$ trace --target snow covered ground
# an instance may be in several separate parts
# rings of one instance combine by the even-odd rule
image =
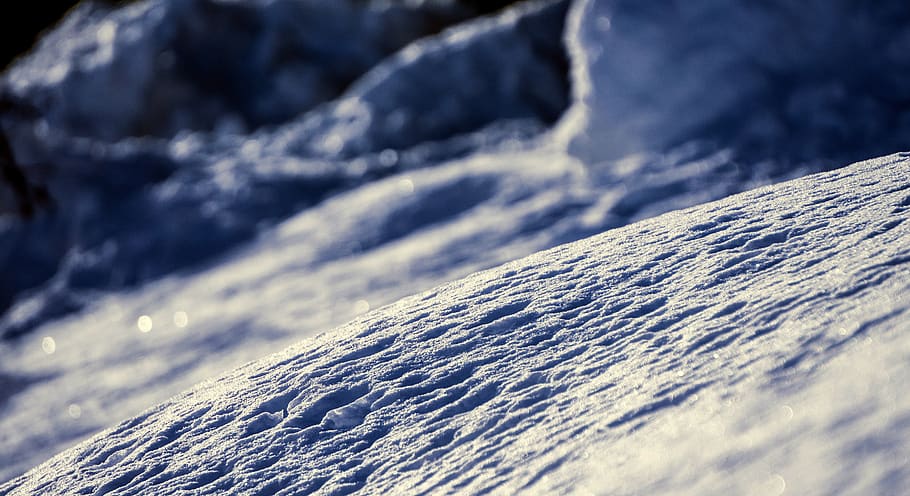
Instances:
[[[896,1],[861,7],[846,1],[750,6],[705,0],[654,10],[637,1],[529,1],[484,18],[467,2],[348,2],[149,0],[116,11],[83,6],[0,80],[16,104],[2,122],[28,179],[46,184],[58,207],[26,223],[0,218],[0,480],[9,480],[95,432],[134,417],[0,489],[4,492],[108,492],[123,486],[142,491],[258,492],[369,489],[481,491],[703,492],[894,493],[907,482],[901,385],[907,280],[907,159],[897,156],[609,230],[766,184],[910,148],[910,7]],[[606,231],[599,235],[396,303],[400,299],[517,258]],[[195,384],[348,322],[355,321],[146,410]]]
[[[902,155],[861,163],[839,171],[759,189],[716,202],[662,216],[549,250],[405,299],[194,388],[100,434],[0,489],[3,493],[235,494],[369,493],[568,493],[634,494],[668,492],[694,494],[899,494],[910,482],[910,403],[903,387],[910,378],[910,347],[904,333],[910,324],[910,202],[909,157]]]

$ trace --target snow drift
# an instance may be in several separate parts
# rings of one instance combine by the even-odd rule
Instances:
[[[608,218],[584,235],[765,184],[905,149],[910,128],[906,80],[910,72],[910,9],[905,2],[813,2],[797,8],[780,1],[759,7],[707,0],[654,5],[618,0],[525,2],[490,17],[473,18],[505,3],[422,2],[148,0],[117,10],[83,5],[0,79],[0,94],[14,102],[3,123],[28,179],[47,188],[58,208],[25,225],[0,220],[0,268],[11,275],[0,281],[0,334],[9,340],[94,301],[96,291],[124,289],[215,259],[283,219],[335,195],[391,174],[428,168],[486,151],[527,147],[569,110],[553,131],[557,143],[583,162],[599,190],[613,196]]]
[[[841,170],[764,188],[642,222],[519,260],[384,307],[333,331],[209,381],[96,436],[1,488],[2,493],[251,494],[383,492],[548,493],[590,490],[609,494],[671,489],[694,494],[791,490],[800,494],[895,494],[908,483],[905,379],[910,379],[907,341],[902,334],[910,322],[910,233],[905,222],[910,205],[909,156],[899,155],[857,164]],[[667,453],[654,449],[673,442]]]
[[[27,180],[45,185],[57,205],[26,222],[0,217],[0,480],[8,480],[102,428],[109,427],[203,380],[346,322],[370,309],[502,263],[646,218],[773,182],[908,148],[907,96],[910,8],[906,2],[808,2],[802,10],[775,1],[758,6],[708,0],[662,4],[599,0],[525,2],[488,16],[471,2],[145,0],[119,10],[82,6],[0,79],[3,129]],[[646,459],[625,466],[647,480]],[[10,192],[0,185],[0,211]]]
[[[57,208],[25,225],[2,219],[3,268],[14,275],[0,282],[0,333],[8,339],[92,301],[97,290],[123,289],[215,258],[278,221],[338,193],[393,173],[432,166],[479,151],[512,146],[541,132],[568,105],[568,76],[560,38],[567,1],[527,6],[506,15],[476,22],[411,44],[391,59],[381,58],[394,50],[372,53],[395,38],[377,44],[378,34],[395,28],[398,35],[426,33],[434,7],[392,7],[383,2],[252,2],[244,8],[237,3],[158,0],[138,3],[114,12],[79,9],[34,53],[5,74],[3,88],[16,106],[6,123],[16,154],[30,180],[46,185]],[[224,109],[233,100],[232,109],[278,107],[294,117],[271,125],[254,126]],[[237,80],[289,86],[286,92],[270,88],[245,88],[232,98],[207,90],[210,85]],[[336,96],[316,98],[322,105],[294,105],[289,90],[299,99],[319,91],[323,79],[337,83]],[[193,52],[215,44],[227,51],[224,59]],[[332,76],[335,66],[367,68],[343,78]],[[237,32],[250,21],[256,26],[249,41]],[[161,58],[173,59],[174,69],[156,69]],[[342,36],[351,29],[363,34],[363,40]],[[524,80],[534,80],[536,90],[521,89]],[[196,13],[212,22],[195,25]],[[249,57],[234,44],[259,53]],[[298,64],[307,69],[299,74],[291,69]],[[110,93],[130,103],[111,101]],[[282,83],[287,69],[295,76]],[[218,122],[196,125],[193,119]],[[285,25],[295,18],[303,25]],[[214,97],[226,101],[207,104]]]

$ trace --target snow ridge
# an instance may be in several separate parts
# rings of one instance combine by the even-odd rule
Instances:
[[[195,494],[402,493],[553,493],[584,489],[590,482],[593,448],[619,445],[631,435],[643,443],[625,447],[633,458],[657,427],[672,418],[702,410],[719,411],[726,401],[762,393],[837,387],[837,382],[823,382],[832,361],[856,355],[866,342],[889,343],[910,321],[910,224],[905,223],[910,207],[910,156],[904,154],[863,162],[840,170],[772,186],[634,224],[482,272],[372,312],[336,330],[212,380],[100,434],[0,488],[0,494]],[[845,467],[819,463],[813,475],[817,483],[800,494],[895,492],[908,480],[906,443],[875,443],[883,433],[874,429],[849,429],[835,422],[831,430],[808,441],[838,448],[862,446],[863,457],[849,461],[847,471],[864,477],[841,477]],[[910,438],[907,423],[893,417],[910,406],[896,385],[883,392],[888,399],[859,411],[851,402],[834,404],[824,418],[858,415],[864,426],[880,426],[896,439]],[[764,436],[735,458],[720,458],[728,475],[767,456],[774,436]],[[903,374],[910,349],[898,345],[881,366]],[[614,480],[598,480],[596,491],[629,490]],[[706,462],[692,473],[721,469]],[[708,479],[704,492],[720,492]]]
[[[687,207],[776,181],[907,148],[910,125],[910,4],[904,1],[860,3],[850,0],[744,3],[708,0],[660,4],[625,0],[523,1],[490,17],[461,21],[496,8],[459,1],[145,0],[116,10],[83,5],[0,80],[3,127],[26,181],[47,189],[57,209],[41,209],[31,222],[0,218],[0,481],[5,481],[93,432],[135,415],[198,382],[398,299],[516,258],[679,208]],[[790,226],[770,204],[765,220],[743,228],[737,219],[705,225],[706,236],[729,235],[712,246],[692,232],[692,245],[719,262],[710,273],[693,261],[599,258],[613,268],[629,262],[646,268],[626,274],[640,282],[585,279],[608,304],[619,304],[599,284],[609,284],[641,299],[615,308],[619,315],[645,305],[631,332],[659,326],[681,294],[709,309],[698,289],[664,294],[673,262],[710,287],[739,282],[751,271],[779,274],[796,250],[776,252],[787,246],[823,234],[846,212],[833,200],[821,202],[811,223]],[[627,492],[675,492],[698,484],[652,485],[647,458],[627,457],[636,441],[653,444],[659,424],[677,462],[730,455],[722,441],[712,450],[685,450],[672,434],[703,418],[689,408],[686,415],[662,417],[596,452],[609,453],[642,483]],[[775,310],[735,300],[728,314],[741,320],[685,346],[695,356],[715,345],[720,351],[752,343],[736,335],[744,325],[769,328],[794,305],[810,306],[796,332],[811,319],[826,321],[827,310],[796,297]],[[357,429],[361,418],[371,418],[376,378],[322,387],[345,389],[356,407],[317,415],[316,423]],[[563,314],[540,310],[525,283],[548,285],[532,278],[492,294],[529,305],[511,316],[531,333],[543,332],[539,318]],[[905,227],[901,215],[884,207],[878,221],[863,221],[867,239],[856,244],[873,251]],[[254,439],[284,421],[284,413],[266,409],[247,425],[224,424]],[[880,270],[855,288],[856,294],[901,280],[901,264]],[[830,375],[858,364],[850,346],[837,365],[805,380],[840,388]],[[825,346],[822,337],[802,345],[791,369],[799,372]],[[857,390],[848,395],[876,405],[893,397],[888,381],[879,376],[880,397]],[[780,293],[804,290],[800,272],[768,285]],[[884,421],[881,408],[841,407],[843,415]],[[832,417],[811,418],[816,434],[794,447],[816,446]],[[0,212],[15,212],[20,194],[0,186]],[[579,328],[605,326],[590,307],[578,316]],[[839,270],[856,268],[846,258],[825,276],[849,286]],[[901,378],[900,346],[890,346],[891,374]],[[669,338],[651,345],[666,356],[679,352]],[[843,179],[863,203],[869,186]],[[668,328],[693,324],[703,313],[695,312]],[[568,104],[571,111],[553,130],[545,132]],[[850,335],[853,320],[829,333]],[[149,460],[173,456],[150,447]],[[626,350],[633,340],[619,332],[618,345]],[[689,252],[653,239],[666,252]],[[675,375],[658,376],[670,392]],[[435,365],[420,362],[418,369],[431,376]],[[788,395],[749,395],[776,402]],[[453,319],[471,320],[474,314],[453,312]],[[578,285],[573,263],[565,278]],[[713,384],[696,393],[704,401]],[[807,272],[822,265],[806,259]]]
[[[113,12],[82,6],[31,55],[0,78],[0,94],[11,88],[16,100],[41,109],[41,120],[3,118],[27,177],[48,187],[57,209],[27,224],[0,219],[0,267],[15,275],[0,280],[0,340],[16,339],[49,321],[83,308],[101,291],[128,288],[206,262],[252,239],[270,225],[343,192],[397,172],[434,167],[458,157],[505,147],[526,148],[568,105],[568,84],[560,39],[568,0],[532,2],[496,16],[469,21],[424,39],[419,36],[467,16],[452,1],[397,8],[382,2],[294,2],[282,0],[241,4],[209,1],[148,0]],[[214,74],[226,80],[263,81],[263,88],[218,88],[237,95],[224,95],[206,88]],[[225,56],[212,58],[195,51],[214,45],[224,44]],[[128,103],[97,105],[107,93],[119,93]],[[45,80],[57,65],[69,67],[59,80]],[[170,54],[174,67],[158,68],[159,53]],[[248,128],[242,122],[264,120],[273,125]],[[242,119],[231,111],[265,112]],[[107,30],[115,33],[103,43],[95,38]],[[525,80],[534,80],[536,90],[526,90]],[[348,43],[326,43],[323,37]]]

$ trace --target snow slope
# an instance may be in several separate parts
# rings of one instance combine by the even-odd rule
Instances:
[[[0,116],[28,179],[46,182],[59,207],[26,223],[0,218],[0,482],[10,479],[79,441],[209,378],[336,326],[368,310],[499,264],[615,227],[773,182],[910,147],[905,80],[910,73],[910,8],[906,2],[810,2],[803,13],[780,3],[759,7],[712,0],[674,3],[671,10],[637,7],[642,2],[597,0],[525,2],[484,18],[470,2],[145,0],[119,10],[82,7],[0,79],[0,94],[11,93],[24,107]],[[259,85],[217,85],[218,81],[256,80]]]
[[[299,96],[320,85],[306,78],[337,80],[325,75],[341,59],[348,66],[363,58],[373,61],[370,70],[337,90],[342,94],[278,124],[247,129],[230,111],[218,112],[212,130],[183,121],[210,120],[206,97],[212,94],[195,73],[159,71],[132,67],[157,63],[160,53],[173,53],[181,64],[197,67],[199,54],[184,54],[195,39],[208,37],[226,47],[227,56],[204,74],[246,70],[235,79],[268,79],[257,72],[263,63],[230,49],[240,27],[253,13],[232,11],[231,2],[151,0],[111,13],[80,9],[45,41],[38,51],[4,75],[0,90],[12,93],[26,107],[35,107],[41,118],[10,115],[3,123],[29,180],[46,185],[58,208],[26,224],[17,224],[0,217],[0,264],[12,275],[0,281],[0,337],[13,338],[92,301],[96,291],[126,288],[209,261],[291,215],[343,191],[398,172],[430,167],[479,151],[520,147],[558,117],[568,102],[568,81],[560,42],[567,1],[534,3],[495,18],[484,18],[414,42],[390,58],[345,56],[376,45],[374,38],[404,9],[376,2],[301,2],[281,0],[255,2],[255,13],[280,27],[260,28],[251,44],[265,52],[263,58],[289,57],[279,67],[303,64],[309,69],[287,83]],[[294,49],[275,45],[285,31],[345,39],[345,43],[305,39]],[[216,9],[212,21],[181,37],[192,7]],[[166,119],[185,123],[178,133],[137,130],[133,127],[157,129],[156,112],[179,113]],[[282,92],[263,89],[245,97],[287,99]],[[340,26],[325,25],[348,9],[357,13]],[[350,40],[340,34],[355,29],[369,39]],[[523,80],[535,80],[539,91],[521,91]],[[129,106],[104,98],[107,92],[131,101]],[[342,54],[322,53],[325,44],[338,46]],[[314,13],[284,12],[310,4]],[[267,105],[244,100],[235,107]],[[66,66],[54,79],[54,63]],[[153,89],[170,96],[160,102]],[[299,19],[299,25],[284,26],[288,19]],[[95,131],[85,120],[105,127]],[[320,24],[329,34],[310,28]],[[298,108],[287,102],[283,112]],[[186,104],[184,97],[204,107]],[[374,27],[358,29],[358,22]]]
[[[906,83],[910,70],[910,7],[904,2],[857,3],[851,0],[812,0],[796,4],[782,0],[759,2],[729,2],[718,0],[647,2],[632,0],[585,0],[575,3],[568,27],[573,65],[573,92],[577,103],[565,137],[574,153],[588,163],[620,160],[632,154],[650,154],[697,140],[705,146],[731,150],[733,162],[773,178],[801,164],[814,168],[829,168],[905,149],[910,128],[910,88]]]
[[[323,494],[444,492],[641,494],[662,491],[689,493],[897,494],[910,483],[908,404],[903,385],[910,377],[910,347],[904,333],[910,323],[910,174],[907,154],[867,161],[836,171],[763,188],[644,221],[503,265],[383,307],[330,332],[211,380],[98,435],[2,487],[2,494],[141,494],[287,494],[318,491]]]

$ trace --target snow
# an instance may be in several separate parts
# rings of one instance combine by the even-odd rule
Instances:
[[[834,172],[764,188],[645,221],[530,256],[388,305],[327,333],[203,383],[70,449],[3,488],[9,494],[78,492],[134,494],[181,493],[345,493],[360,489],[370,492],[558,493],[590,491],[605,494],[680,490],[692,494],[784,490],[805,494],[896,494],[907,483],[907,400],[903,390],[910,350],[901,334],[910,321],[908,270],[908,156],[901,155],[865,162]]]
[[[907,156],[894,155],[790,183],[756,187],[908,148],[907,84],[910,9],[902,3],[809,2],[804,8],[736,5],[706,0],[650,10],[637,2],[596,0],[526,2],[487,17],[453,2],[146,1],[115,10],[83,5],[0,79],[0,89],[27,104],[1,122],[29,179],[46,183],[59,207],[28,222],[0,222],[0,480],[9,480],[55,455],[51,461],[0,488],[0,493],[211,492],[261,493],[322,491],[608,493],[896,493],[907,484],[902,383],[907,355],[898,332],[907,323]],[[214,85],[211,77],[261,84]]]
[[[28,105],[51,108],[44,120],[10,119],[11,135],[17,138],[16,153],[34,179],[47,183],[60,212],[26,226],[4,225],[4,266],[21,268],[0,286],[0,306],[13,306],[0,321],[0,332],[9,338],[28,333],[45,321],[84,306],[98,289],[125,288],[207,261],[254,237],[264,228],[337,193],[394,173],[431,167],[477,151],[522,147],[567,105],[568,89],[558,62],[539,61],[537,53],[559,52],[565,2],[523,7],[524,15],[510,14],[473,23],[408,46],[401,54],[379,63],[337,98],[281,124],[238,135],[228,123],[210,133],[190,126],[169,139],[132,136],[134,126],[116,124],[142,117],[153,120],[154,112],[144,107],[127,116],[109,117],[108,112],[132,112],[116,102],[70,111],[69,106],[104,101],[97,92],[116,91],[124,80],[128,87],[152,84],[147,81],[132,81],[144,72],[112,64],[75,73],[63,81],[48,83],[41,68],[69,57],[81,65],[82,42],[95,46],[94,24],[110,21],[103,14],[77,13],[43,44],[49,47],[10,70],[5,80]],[[199,2],[142,2],[110,16],[122,24],[162,29],[170,24],[151,14]],[[151,33],[148,50],[179,49],[182,45],[171,36]],[[288,18],[281,9],[293,2],[264,2],[265,17]],[[544,95],[515,89],[524,78],[540,82]],[[159,106],[202,114],[175,97]],[[126,45],[123,63],[135,64],[147,57]],[[497,63],[501,71],[485,71],[491,53],[509,55]],[[117,127],[111,130],[69,125],[87,120]],[[481,95],[490,100],[485,112],[464,111],[479,103]],[[425,112],[427,107],[445,100],[448,111]],[[453,88],[451,81],[471,81]],[[170,81],[154,81],[166,87]]]
[[[773,178],[803,163],[824,169],[904,149],[910,117],[905,103],[910,90],[905,82],[910,70],[908,53],[910,9],[896,1],[860,6],[849,0],[815,0],[798,4],[781,1],[742,4],[712,0],[658,4],[629,0],[586,0],[576,3],[569,21],[571,36],[575,100],[581,102],[564,137],[573,152],[589,163],[619,160],[631,154],[654,153],[697,139],[706,146],[730,149],[735,160],[747,166],[758,163],[761,173]]]

